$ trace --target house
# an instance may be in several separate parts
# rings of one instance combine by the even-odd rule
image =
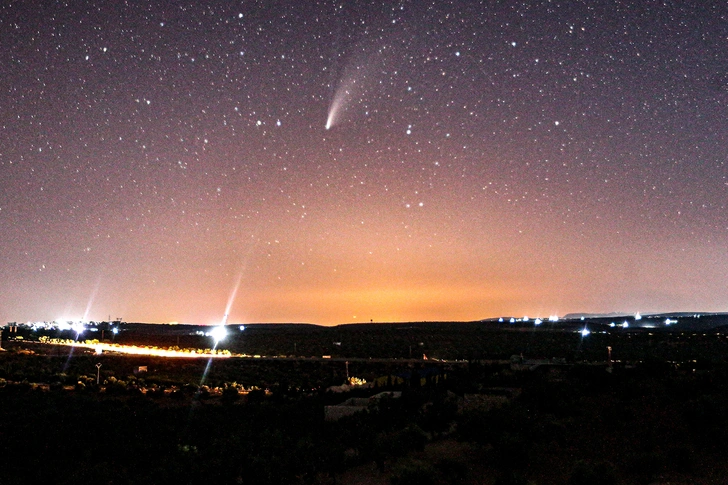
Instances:
[[[509,388],[496,387],[484,389],[476,394],[464,394],[463,398],[458,401],[458,412],[462,412],[475,410],[488,411],[494,408],[500,407],[510,402],[521,394],[522,390],[519,388]]]

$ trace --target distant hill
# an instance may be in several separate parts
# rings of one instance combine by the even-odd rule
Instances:
[[[700,332],[713,331],[728,326],[728,313],[673,312],[663,313],[642,314],[639,318],[632,314],[621,314],[617,313],[603,314],[586,314],[574,313],[566,315],[561,321],[584,321],[591,324],[612,326],[614,322],[618,327],[626,322],[630,330],[639,329],[648,329],[652,331],[663,331],[676,332],[685,331]]]
[[[587,319],[612,318],[631,316],[635,315],[625,312],[612,312],[608,313],[570,313],[563,316],[563,319],[567,320],[582,319],[582,318]]]

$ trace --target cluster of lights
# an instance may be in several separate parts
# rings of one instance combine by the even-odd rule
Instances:
[[[513,324],[519,322],[527,322],[531,321],[530,317],[525,316],[517,320],[514,316],[509,319],[509,323]],[[552,315],[548,317],[548,321],[554,323],[559,321],[561,319],[556,315]],[[533,320],[534,325],[540,325],[545,321],[540,317]],[[498,318],[498,322],[502,323],[505,321],[503,317]]]
[[[613,328],[617,327],[626,328],[630,327],[629,321],[625,320],[621,323],[610,322],[609,326]],[[664,326],[668,326],[679,323],[677,319],[666,318],[663,322]],[[647,323],[641,323],[638,327],[647,328],[656,328],[657,324],[655,323],[650,323],[648,320]],[[641,320],[642,317],[637,318],[638,314],[635,318],[635,320]]]
[[[91,321],[62,319],[58,319],[50,322],[40,321],[21,323],[20,325],[28,327],[34,331],[50,331],[54,330],[63,331],[68,331],[72,330],[78,334],[88,331],[97,332],[99,323]],[[115,334],[119,331],[117,327],[112,328],[112,330]]]
[[[86,328],[84,323],[81,321],[75,321],[64,319],[60,319],[50,322],[43,322],[39,321],[33,322],[28,322],[20,325],[23,325],[29,327],[34,331],[43,330],[59,330],[64,331],[71,330],[83,332]]]

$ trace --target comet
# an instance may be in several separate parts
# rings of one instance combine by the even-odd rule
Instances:
[[[325,129],[329,130],[339,122],[340,115],[345,111],[352,97],[352,94],[357,86],[357,82],[356,78],[350,77],[346,77],[339,85],[330,104]]]

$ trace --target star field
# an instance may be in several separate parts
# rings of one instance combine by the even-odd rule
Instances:
[[[3,3],[0,14],[0,320],[13,321],[121,317],[128,321],[218,323],[227,311],[230,322],[307,322],[327,324],[362,321],[467,320],[503,315],[545,316],[576,311],[726,311],[725,275],[728,270],[728,6],[722,2],[523,1],[281,2],[82,2]]]

